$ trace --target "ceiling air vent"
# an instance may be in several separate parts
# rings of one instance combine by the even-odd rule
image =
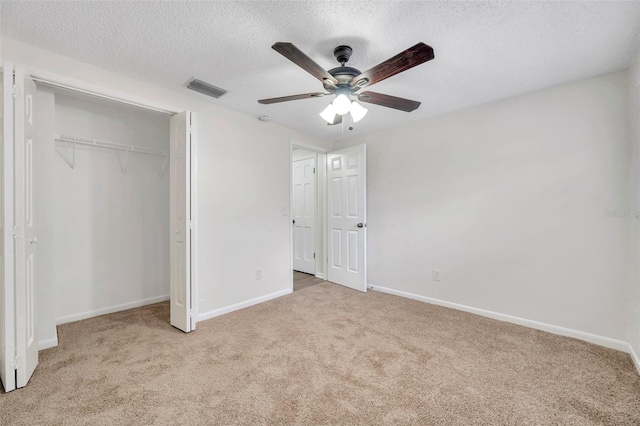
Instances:
[[[187,84],[187,88],[212,97],[218,98],[228,92],[227,91],[212,85],[200,80],[193,78]]]

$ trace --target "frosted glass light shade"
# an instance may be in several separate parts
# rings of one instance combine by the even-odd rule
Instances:
[[[354,101],[351,103],[350,110],[351,116],[353,120],[354,123],[358,122],[367,114],[368,110],[368,109],[362,106],[358,103]]]
[[[347,114],[350,110],[351,102],[348,97],[344,94],[338,94],[332,104],[335,110],[335,113],[339,115],[343,115]]]
[[[319,115],[326,121],[330,124],[334,122],[336,115],[337,115],[334,106],[330,103]]]

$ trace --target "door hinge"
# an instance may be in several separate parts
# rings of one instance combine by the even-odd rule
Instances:
[[[188,229],[192,229],[193,227],[193,223],[194,222],[190,221],[188,223]]]
[[[13,369],[16,370],[22,367],[22,358],[18,356],[15,356],[14,358]]]
[[[18,98],[20,95],[20,86],[15,84],[12,87],[12,94],[14,98]]]
[[[14,226],[12,230],[12,235],[14,239],[20,238],[19,237],[19,228],[16,226]]]
[[[314,175],[316,173],[316,169],[314,166],[313,171]]]
[[[316,256],[316,253],[313,253],[313,257],[315,260]]]

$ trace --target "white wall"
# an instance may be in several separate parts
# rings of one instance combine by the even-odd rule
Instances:
[[[36,280],[36,293],[38,336],[40,349],[56,346],[58,342],[56,326],[56,304],[55,283],[50,275],[53,271],[55,265],[51,264],[55,249],[55,243],[51,237],[51,220],[47,209],[54,204],[55,195],[49,191],[53,188],[49,180],[53,175],[52,171],[54,163],[53,153],[48,152],[54,147],[52,139],[55,129],[55,97],[53,92],[38,86],[34,106],[34,115],[36,126],[36,142],[34,146],[35,182],[35,213],[37,229],[38,245],[36,252],[37,259]]]
[[[616,339],[627,340],[624,305],[627,292],[625,271],[628,219],[605,217],[605,210],[627,210],[627,76],[624,72],[581,81],[357,137],[334,142],[334,149],[367,142],[368,162],[368,265],[370,284]],[[441,282],[432,281],[432,268],[441,270]]]
[[[289,290],[289,215],[282,215],[283,206],[288,212],[289,204],[290,140],[327,147],[328,143],[273,123],[264,123],[252,117],[195,98],[189,97],[12,40],[2,37],[1,44],[2,59],[22,64],[32,73],[45,72],[109,89],[129,97],[139,97],[154,103],[168,105],[177,110],[191,110],[198,115],[198,173],[199,201],[198,210],[199,226],[198,233],[199,267],[197,271],[200,290],[200,312],[209,316],[229,306]],[[255,268],[263,268],[263,280],[255,281]],[[233,96],[231,90],[226,96]]]
[[[75,151],[75,162],[73,170],[62,157],[72,160],[72,149],[67,144],[54,143],[54,133],[109,141],[169,152],[169,116],[91,98],[46,92],[40,87],[38,101],[48,104],[40,109],[43,116],[37,121],[39,128],[36,177],[37,188],[39,287],[45,292],[54,289],[56,323],[63,323],[110,311],[166,299],[169,293],[169,174],[160,175],[165,158],[135,153],[127,155],[125,173],[121,168],[125,152],[77,145]]]

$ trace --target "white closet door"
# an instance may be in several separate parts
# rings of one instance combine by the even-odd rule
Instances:
[[[293,250],[294,254],[293,259],[293,269],[297,271],[303,272],[315,275],[316,270],[315,265],[315,213],[316,205],[315,158],[310,158],[293,162]]]
[[[191,113],[187,111],[171,117],[170,122],[171,131],[170,140],[170,204],[171,208],[170,223],[170,324],[186,333],[194,330],[195,320],[192,316],[191,248],[191,181],[190,177],[191,139]]]
[[[363,144],[328,153],[327,158],[327,185],[328,215],[327,219],[328,233],[328,281],[346,286],[366,293],[366,146]]]
[[[16,385],[14,360],[15,354],[15,314],[14,291],[14,241],[12,232],[13,224],[13,153],[14,101],[13,97],[14,69],[13,65],[5,62],[3,66],[2,105],[3,130],[2,135],[2,176],[3,180],[2,197],[2,247],[0,252],[2,256],[0,282],[0,379],[6,392],[14,390]]]
[[[36,91],[35,82],[23,74],[20,69],[16,67],[15,82],[24,82],[16,97],[15,120],[14,167],[15,185],[15,216],[14,220],[16,228],[15,249],[15,291],[16,313],[16,388],[26,386],[38,363],[38,349],[37,326],[35,307],[37,244],[34,187],[33,146],[35,142],[35,118],[33,114]]]

